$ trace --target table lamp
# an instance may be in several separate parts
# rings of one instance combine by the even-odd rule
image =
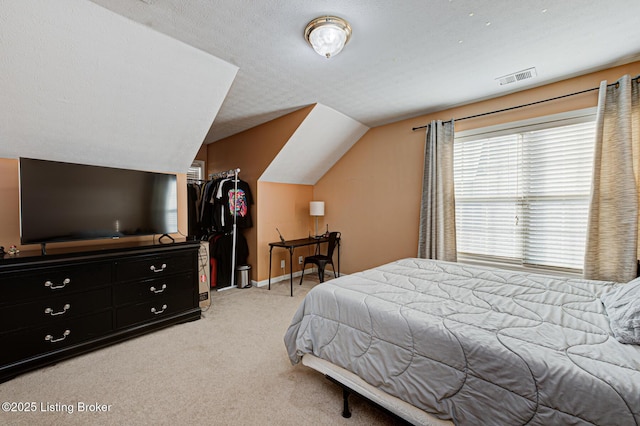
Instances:
[[[318,217],[320,216],[324,216],[324,208],[325,206],[323,201],[311,201],[310,204],[310,214],[311,216],[315,216],[315,235],[317,238],[318,234]]]

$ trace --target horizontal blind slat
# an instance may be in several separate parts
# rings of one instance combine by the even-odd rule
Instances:
[[[458,251],[467,257],[516,259],[522,264],[575,269],[582,269],[591,183],[595,122],[566,125],[527,132],[492,137],[485,134],[483,138],[454,142],[454,168],[457,238]]]

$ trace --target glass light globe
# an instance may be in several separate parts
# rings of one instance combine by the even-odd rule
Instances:
[[[315,19],[307,24],[304,34],[305,38],[315,51],[326,58],[330,58],[338,54],[348,42],[351,36],[351,28],[348,22],[341,18],[334,16],[323,16]]]
[[[334,25],[324,25],[313,30],[309,36],[309,40],[315,51],[319,54],[328,58],[337,55],[344,47],[347,37],[345,31]]]

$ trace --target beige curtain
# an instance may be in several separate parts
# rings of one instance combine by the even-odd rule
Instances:
[[[432,121],[427,128],[424,163],[422,196],[420,218],[418,257],[423,258],[451,261],[457,261],[455,225],[455,213],[453,163],[454,120],[446,122]]]
[[[615,84],[608,86],[606,81],[601,82],[596,125],[596,138],[592,189],[585,257],[584,274],[585,278],[627,282],[637,276],[638,241],[638,174],[640,167],[640,101],[637,76],[634,80],[626,74]]]

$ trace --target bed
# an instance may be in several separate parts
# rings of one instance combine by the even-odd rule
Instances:
[[[374,394],[383,407],[414,424],[501,424],[508,425],[595,424],[640,425],[640,345],[620,343],[614,336],[601,296],[615,292],[625,284],[532,274],[425,259],[403,259],[376,268],[328,281],[313,288],[305,297],[293,318],[284,338],[290,360],[294,365],[301,361],[351,389],[356,386]]]

